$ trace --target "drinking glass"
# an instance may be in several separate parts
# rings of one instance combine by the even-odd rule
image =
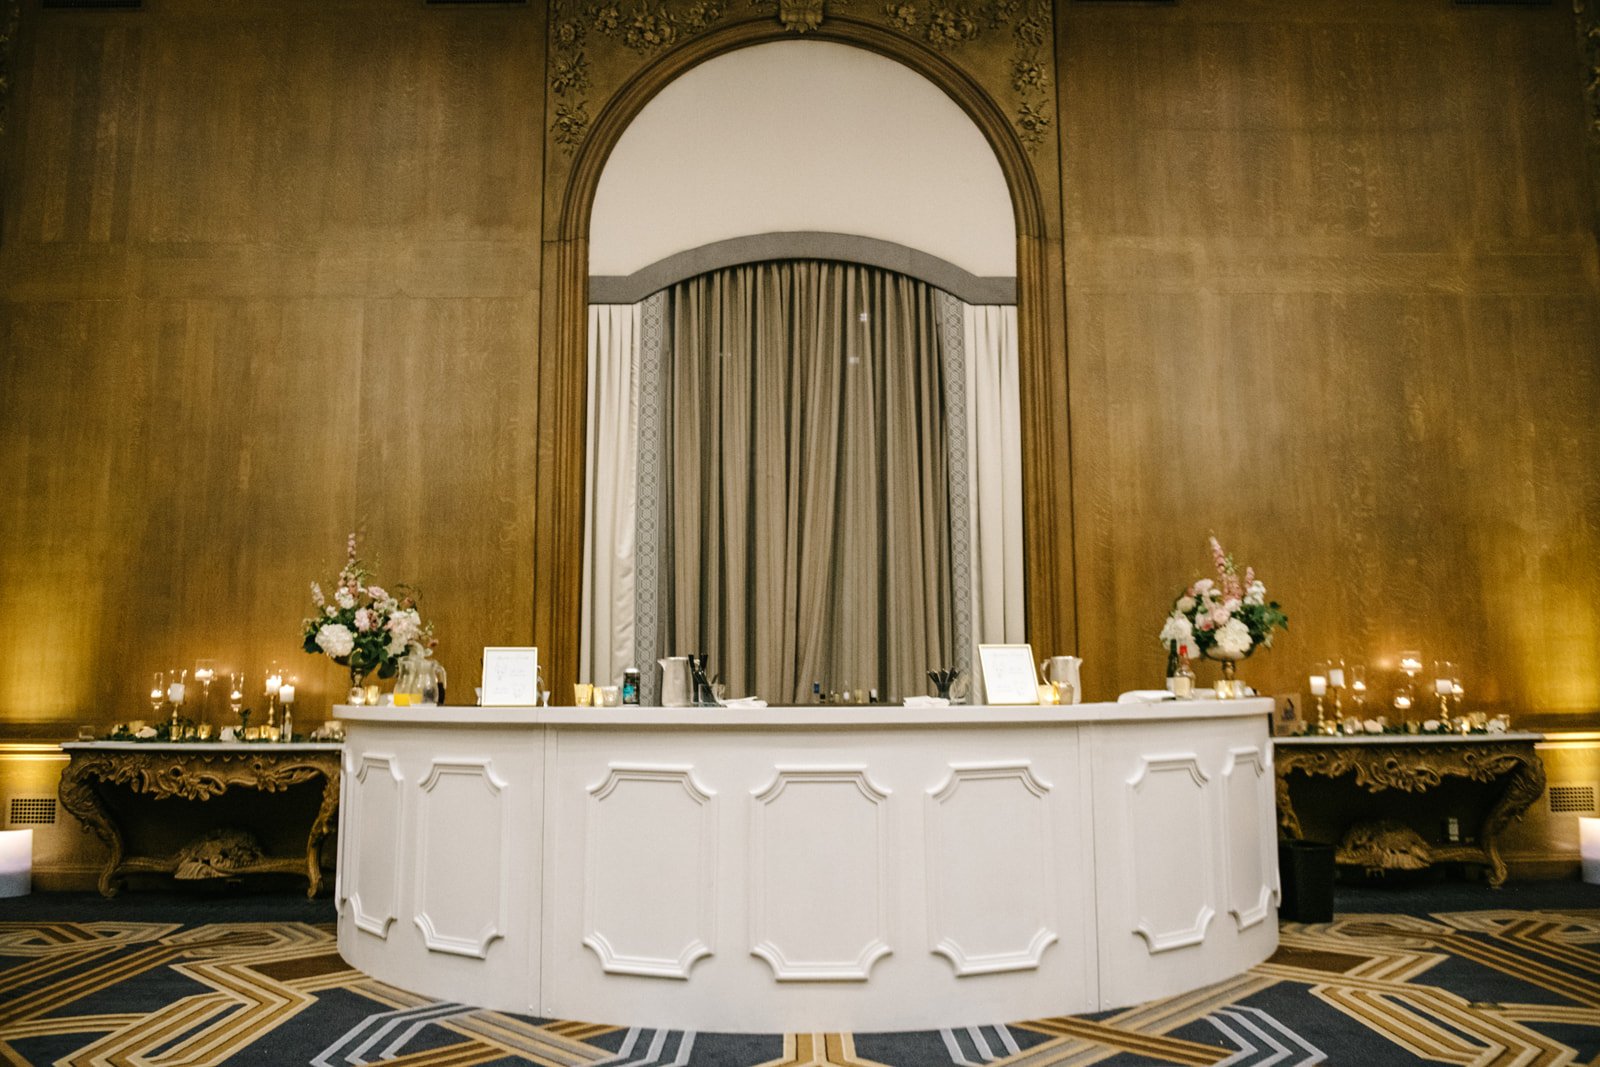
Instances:
[[[209,689],[217,674],[215,660],[207,658],[197,659],[193,675],[194,681],[202,685],[202,698],[196,714],[197,720],[204,720],[209,712]]]
[[[241,671],[230,672],[229,679],[229,696],[228,701],[231,712],[235,719],[239,718],[243,707],[245,688],[247,683],[245,673]]]
[[[1348,678],[1353,700],[1358,709],[1364,709],[1368,692],[1365,666],[1361,664],[1351,664],[1348,669]]]
[[[153,678],[149,694],[149,699],[153,715],[159,716],[160,709],[166,698],[167,687],[166,678],[166,673],[162,671],[153,672]]]

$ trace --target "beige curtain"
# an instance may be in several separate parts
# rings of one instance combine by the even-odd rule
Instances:
[[[1019,643],[1025,641],[1025,622],[1021,488],[1020,413],[1016,308],[1012,306],[967,306],[963,310],[971,545],[973,633],[974,643]]]
[[[619,684],[624,667],[632,665],[635,646],[635,544],[639,307],[635,305],[593,305],[589,308],[585,526],[579,678],[599,684]]]
[[[827,690],[875,688],[884,699],[926,691],[925,669],[949,661],[951,650],[948,477],[941,363],[932,289],[908,277],[850,264],[804,261],[743,266],[700,276],[671,289],[668,352],[668,536],[662,570],[671,576],[663,609],[663,652],[707,651],[730,696],[757,695],[774,702],[808,702],[814,681]]]

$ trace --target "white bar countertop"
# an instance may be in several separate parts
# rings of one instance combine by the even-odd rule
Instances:
[[[680,707],[621,706],[615,707],[335,706],[331,716],[344,722],[453,726],[555,725],[585,727],[805,727],[972,726],[1110,723],[1222,719],[1270,715],[1273,705],[1270,697],[1222,701],[1211,700],[1055,705],[993,706],[982,705],[928,706],[872,705],[868,706]]]
[[[1519,732],[1507,731],[1498,733],[1372,734],[1287,736],[1273,738],[1274,745],[1282,747],[1345,745],[1390,745],[1488,743],[1511,741],[1519,742],[1544,740],[1544,734],[1535,732]]]

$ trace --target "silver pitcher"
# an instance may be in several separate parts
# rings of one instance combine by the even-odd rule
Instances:
[[[662,707],[685,707],[691,705],[689,660],[687,656],[674,656],[657,660],[662,673],[660,693]]]

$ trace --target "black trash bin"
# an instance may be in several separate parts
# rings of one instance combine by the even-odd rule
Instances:
[[[1330,922],[1333,917],[1333,889],[1335,869],[1335,845],[1302,840],[1286,840],[1279,843],[1279,864],[1282,895],[1279,916],[1284,920],[1307,923]]]

